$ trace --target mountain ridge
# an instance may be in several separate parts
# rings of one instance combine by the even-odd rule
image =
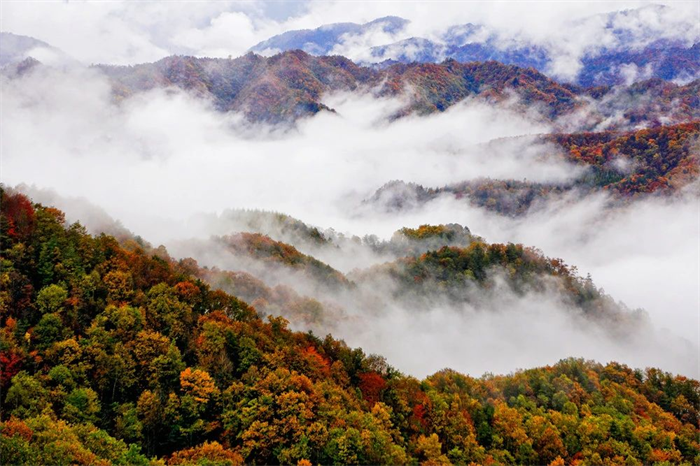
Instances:
[[[700,72],[699,36],[692,45],[681,39],[656,39],[654,31],[637,30],[628,23],[651,11],[662,13],[669,7],[649,5],[641,8],[622,11],[599,16],[605,22],[604,30],[614,40],[614,44],[583,54],[581,58],[581,72],[571,82],[586,86],[620,84],[630,80],[635,81],[656,77],[668,80],[683,79],[697,79]],[[369,47],[358,61],[382,67],[396,63],[438,63],[450,58],[463,62],[495,60],[507,64],[534,68],[553,77],[551,68],[556,55],[545,46],[500,36],[497,32],[479,24],[469,23],[451,26],[432,39],[417,36],[400,38],[394,42]],[[359,24],[352,23],[352,27],[339,28],[332,34],[320,34],[325,30],[334,30],[334,24],[322,26],[314,30],[293,30],[270,38],[250,48],[254,52],[272,51],[276,53],[298,48],[317,56],[343,50],[344,41],[363,36],[371,23]],[[394,30],[392,37],[401,37],[409,22]],[[307,43],[303,38],[317,30],[313,42]]]

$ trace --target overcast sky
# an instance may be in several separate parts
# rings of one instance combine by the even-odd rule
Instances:
[[[74,1],[38,2],[4,0],[2,4],[1,31],[35,37],[63,50],[74,58],[86,63],[129,64],[154,61],[171,54],[185,54],[227,57],[240,55],[257,43],[281,32],[302,28],[312,28],[335,22],[364,22],[388,15],[397,15],[412,21],[408,29],[395,37],[372,35],[352,44],[374,45],[412,36],[433,37],[448,26],[470,22],[486,24],[504,34],[533,40],[557,50],[561,54],[574,57],[591,47],[605,45],[611,38],[601,32],[604,22],[596,14],[650,5],[644,1],[598,2],[594,1],[520,2],[437,1],[377,2],[339,1],[226,1],[205,2]],[[671,7],[661,12],[654,9],[626,20],[625,26],[635,31],[642,24],[657,37],[679,36],[692,41],[698,39],[700,12],[697,1],[653,3],[667,3]],[[350,56],[359,53],[348,46],[344,54]]]

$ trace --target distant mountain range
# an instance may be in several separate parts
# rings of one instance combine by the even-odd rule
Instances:
[[[579,55],[566,56],[578,70],[575,77],[563,76],[557,61],[566,53],[568,39],[551,38],[548,42],[539,43],[521,35],[513,36],[480,24],[471,23],[454,25],[442,31],[432,31],[430,38],[410,36],[410,21],[396,16],[387,16],[362,24],[346,22],[323,25],[315,29],[293,30],[274,36],[251,47],[248,51],[269,57],[287,51],[300,50],[314,56],[340,55],[353,60],[356,64],[381,70],[395,64],[430,63],[438,64],[450,59],[463,63],[493,61],[525,68],[532,68],[561,83],[575,84],[584,87],[625,84],[656,78],[685,84],[700,77],[700,34],[690,21],[687,25],[668,25],[663,22],[664,14],[668,13],[668,6],[649,5],[639,9],[625,10],[589,18],[603,34],[599,47],[588,47]],[[0,67],[17,64],[30,57],[45,63],[58,60],[70,60],[67,54],[49,44],[31,37],[0,31]],[[572,37],[578,32],[587,31],[584,19],[571,22]],[[649,24],[648,17],[658,17],[658,24]]]
[[[627,130],[643,127],[680,123],[700,119],[700,79],[682,86],[656,78],[631,85],[584,87],[559,83],[532,68],[524,68],[492,61],[463,63],[450,59],[439,64],[429,63],[394,64],[380,69],[358,65],[346,58],[338,56],[317,57],[296,49],[267,58],[251,53],[235,59],[224,59],[171,56],[157,62],[130,66],[97,65],[93,67],[106,75],[111,82],[116,102],[138,93],[154,89],[175,87],[211,101],[217,110],[240,112],[253,122],[282,123],[290,124],[300,118],[313,115],[322,110],[336,112],[323,102],[327,94],[337,92],[356,92],[381,97],[404,97],[407,103],[392,115],[394,119],[410,114],[424,115],[444,111],[467,98],[476,99],[489,104],[502,104],[517,112],[540,118],[562,132],[580,131]],[[18,79],[34,70],[51,68],[30,57],[21,62],[5,65],[0,74],[13,79]]]
[[[644,8],[613,13],[601,18],[605,23],[605,30],[613,38],[614,44],[595,50],[589,50],[580,57],[582,67],[573,83],[585,86],[617,84],[656,77],[668,80],[691,80],[700,73],[700,44],[689,44],[684,40],[659,39],[655,31],[639,31],[627,24],[653,9],[661,13],[665,7],[649,6]],[[549,75],[555,55],[551,48],[519,38],[515,41],[481,25],[469,23],[450,27],[436,38],[408,37],[388,43],[369,47],[362,56],[361,62],[381,67],[396,63],[441,63],[448,58],[461,62],[486,61],[493,60],[522,67],[531,67]],[[385,17],[364,24],[344,23],[324,25],[316,29],[288,31],[253,46],[250,50],[257,53],[270,54],[299,49],[314,55],[342,54],[346,42],[352,42],[368,33],[383,32],[397,38],[402,36],[409,22],[399,17]]]
[[[449,60],[440,64],[426,63],[396,64],[380,69],[360,66],[343,57],[317,57],[298,50],[266,58],[252,53],[236,59],[216,59],[172,56],[154,63],[127,67],[97,66],[112,80],[115,96],[120,99],[150,89],[174,86],[212,100],[218,110],[243,112],[249,120],[274,123],[289,122],[324,110],[335,111],[322,102],[325,94],[341,91],[369,92],[378,97],[409,96],[409,103],[393,116],[399,117],[412,113],[423,115],[443,111],[467,98],[476,98],[489,103],[509,103],[514,110],[524,112],[536,109],[543,119],[551,123],[563,116],[579,112],[586,115],[583,125],[573,130],[632,129],[639,126],[678,123],[700,118],[700,79],[682,86],[658,79],[641,82],[628,86],[586,88],[562,84],[531,68],[523,68],[494,61],[465,63]],[[562,132],[573,128],[561,127]]]
[[[46,62],[47,56],[51,55],[54,57],[66,60],[70,58],[62,51],[42,41],[28,36],[18,35],[6,32],[0,32],[0,68],[7,65],[16,64],[30,57]]]
[[[315,29],[293,30],[275,36],[252,47],[250,51],[258,53],[277,53],[289,50],[302,50],[314,55],[328,55],[332,53],[334,47],[342,42],[345,35],[361,35],[373,31],[380,31],[391,34],[398,33],[408,25],[409,21],[398,17],[388,16],[364,24],[350,23],[336,23],[322,26]]]
[[[252,120],[276,123],[314,114],[321,110],[330,110],[322,101],[323,95],[330,92],[364,90],[379,96],[398,96],[411,89],[411,103],[396,116],[410,113],[427,114],[444,110],[470,96],[477,96],[495,102],[510,99],[514,92],[523,107],[539,104],[549,119],[572,111],[578,106],[576,93],[532,69],[525,69],[493,62],[463,64],[453,61],[437,64],[397,64],[381,70],[360,66],[343,57],[316,57],[298,50],[286,52],[269,58],[251,54],[233,60],[185,57],[169,57],[155,63],[126,67],[98,66],[112,80],[117,97],[126,97],[138,92],[160,87],[175,86],[212,99],[218,109],[224,111],[240,111]]]

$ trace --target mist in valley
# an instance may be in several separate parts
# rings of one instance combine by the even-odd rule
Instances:
[[[76,67],[40,69],[22,78],[3,81],[2,182],[66,211],[69,220],[83,222],[93,233],[136,234],[155,245],[164,244],[174,258],[193,257],[203,266],[251,273],[271,287],[285,285],[339,312],[313,328],[316,333],[329,332],[371,352],[380,354],[400,370],[421,377],[445,367],[475,375],[552,363],[569,355],[639,366],[655,366],[698,378],[699,235],[697,186],[671,198],[649,196],[611,209],[606,195],[575,193],[535,205],[524,217],[506,217],[443,195],[405,210],[390,212],[364,202],[386,182],[396,179],[431,187],[486,177],[560,184],[584,175],[584,169],[564,161],[559,148],[536,137],[554,129],[535,114],[518,114],[506,103],[500,107],[469,99],[440,114],[388,120],[409,98],[379,99],[368,93],[329,95],[324,101],[338,113],[322,112],[291,127],[280,128],[245,122],[239,115],[218,113],[206,102],[174,89],[147,92],[115,104],[107,80],[95,70]],[[489,242],[514,242],[539,248],[546,256],[559,257],[629,308],[630,321],[623,338],[611,334],[603,323],[592,322],[552,290],[516,293],[501,283],[487,296],[473,289],[474,301],[457,304],[437,299],[417,311],[390,293],[392,283],[358,283],[354,289],[330,290],[300,272],[229,251],[216,238],[255,229],[324,262],[345,275],[398,259],[397,254],[374,247],[364,237],[376,234],[376,241],[389,241],[400,228],[456,223]],[[326,238],[336,238],[325,246],[299,240],[269,222],[256,225],[236,219],[235,209],[256,209],[287,214],[317,229]]]

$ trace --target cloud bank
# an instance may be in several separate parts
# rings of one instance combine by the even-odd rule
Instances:
[[[696,2],[611,1],[607,2],[460,2],[349,2],[340,0],[324,2],[227,1],[205,2],[138,2],[124,1],[102,2],[77,1],[65,2],[9,2],[4,5],[2,30],[35,37],[63,50],[83,63],[132,64],[154,61],[172,54],[221,57],[239,56],[256,44],[274,35],[291,30],[313,28],[332,23],[347,22],[365,23],[384,16],[399,16],[411,21],[407,28],[390,35],[374,28],[361,36],[349,35],[333,51],[356,60],[371,60],[368,48],[415,37],[419,37],[441,42],[441,36],[449,27],[468,23],[481,24],[494,33],[505,49],[517,43],[530,43],[544,47],[555,57],[550,70],[556,76],[570,78],[578,72],[582,55],[617,45],[623,35],[627,42],[640,47],[658,39],[678,40],[689,45],[700,40],[699,10]]]
[[[670,330],[630,336],[636,343],[625,346],[603,343],[590,332],[581,332],[576,321],[561,318],[559,303],[546,296],[492,304],[495,309],[518,309],[517,319],[507,312],[492,318],[468,308],[460,313],[437,306],[416,317],[408,315],[406,309],[389,307],[386,313],[376,316],[376,325],[340,331],[350,344],[361,344],[371,351],[381,352],[402,370],[421,375],[448,366],[477,375],[485,369],[500,371],[553,362],[560,357],[578,355],[602,360],[617,359],[636,365],[652,364],[697,377],[697,358],[689,357],[698,341],[698,192],[690,192],[681,200],[650,199],[611,212],[604,207],[605,199],[573,196],[517,220],[496,216],[453,199],[440,198],[410,213],[393,214],[358,208],[359,202],[392,178],[434,187],[484,176],[554,182],[578,175],[574,168],[555,158],[556,149],[527,138],[506,138],[545,132],[550,128],[508,110],[467,101],[441,114],[386,123],[381,117],[392,114],[402,101],[370,99],[361,95],[329,96],[327,100],[339,114],[321,113],[292,130],[246,125],[239,116],[217,113],[207,103],[171,89],[139,95],[116,105],[112,103],[108,83],[93,69],[45,70],[18,80],[3,82],[2,182],[11,186],[21,183],[55,189],[60,195],[85,198],[151,242],[169,244],[192,237],[206,238],[212,231],[198,219],[202,213],[215,216],[230,208],[260,208],[284,212],[317,226],[357,235],[376,234],[387,239],[396,229],[428,223],[460,223],[492,242],[519,242],[541,248],[547,255],[561,257],[585,274],[590,272],[596,284],[632,307],[646,308],[653,326]],[[346,272],[349,265],[339,257],[332,265]],[[365,266],[383,259],[368,254]]]

